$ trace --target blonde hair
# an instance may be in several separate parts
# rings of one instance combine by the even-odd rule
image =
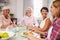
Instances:
[[[53,2],[53,6],[56,8],[59,8],[59,11],[57,15],[60,19],[60,0],[57,0]]]
[[[30,7],[26,8],[25,12],[26,10],[25,15],[27,14],[27,10],[31,10],[32,12],[32,8]]]

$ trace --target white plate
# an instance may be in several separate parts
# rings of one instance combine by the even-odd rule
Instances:
[[[37,38],[40,38],[40,34],[33,32],[32,31],[33,36]]]
[[[24,33],[23,31],[20,35],[23,37],[27,38],[27,36],[22,33]],[[26,32],[26,31],[25,30],[25,32]]]

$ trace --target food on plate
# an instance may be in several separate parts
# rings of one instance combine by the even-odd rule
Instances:
[[[23,32],[23,35],[27,36],[29,32]]]
[[[0,34],[0,38],[8,38],[9,36],[7,32],[2,33],[1,31]]]

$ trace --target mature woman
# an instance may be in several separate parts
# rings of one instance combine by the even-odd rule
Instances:
[[[60,0],[57,0],[53,2],[51,6],[51,9],[52,15],[54,18],[53,24],[53,28],[51,34],[51,38],[47,40],[60,40]],[[29,32],[28,38],[31,40],[44,40],[46,39],[36,38],[30,33]]]
[[[0,17],[0,27],[5,29],[6,27],[12,23],[9,15],[10,14],[10,10],[9,7],[3,7],[2,10],[2,15]]]
[[[28,7],[26,10],[26,14],[25,15],[21,21],[20,24],[23,25],[22,23],[26,24],[24,25],[29,24],[34,25],[38,25],[37,20],[33,17],[32,12],[32,8]]]
[[[43,38],[44,38],[44,35],[43,36],[42,34],[44,34],[43,32],[45,32],[45,33],[45,38],[47,36],[48,30],[51,24],[51,22],[49,18],[47,16],[48,12],[48,8],[44,7],[41,9],[41,13],[43,17],[43,20],[42,20],[40,25],[38,29],[38,27],[34,27],[31,25],[26,26],[29,28],[27,29],[34,30],[32,31],[39,33],[40,35],[41,33],[40,37]]]

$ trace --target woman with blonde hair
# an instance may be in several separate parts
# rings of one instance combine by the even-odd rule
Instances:
[[[20,24],[20,26],[24,25],[23,26],[27,24],[31,24],[31,25],[38,25],[38,23],[37,20],[35,19],[34,16],[32,15],[32,8],[31,7],[29,7],[26,10],[25,14],[22,20],[18,24]],[[25,24],[23,25],[23,23]]]
[[[53,27],[51,35],[51,40],[60,40],[60,0],[55,0],[57,1],[54,1],[51,7],[52,16],[54,16],[53,25]]]

